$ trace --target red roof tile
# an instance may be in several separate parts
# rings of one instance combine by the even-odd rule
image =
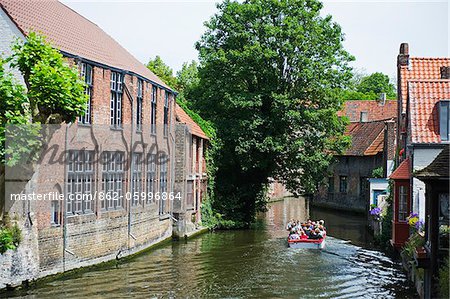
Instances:
[[[209,139],[197,123],[177,104],[176,105],[176,118],[178,122],[182,123],[187,124],[190,129],[192,134],[201,138],[209,140]]]
[[[374,122],[357,122],[351,123],[347,126],[346,135],[350,136],[352,140],[351,147],[346,151],[345,156],[368,156],[377,154],[383,150],[384,136],[383,132],[385,127],[384,121],[376,121]]]
[[[407,158],[398,166],[390,176],[389,178],[392,179],[396,180],[405,179],[409,179],[410,177],[410,162],[409,158]]]
[[[63,4],[55,0],[0,0],[0,5],[22,32],[26,35],[31,31],[39,32],[47,37],[50,42],[61,51],[112,67],[133,72],[146,78],[166,88],[170,89],[167,85],[147,68],[111,37],[98,26]]]
[[[409,66],[400,66],[400,71],[402,103],[402,112],[406,112],[407,95],[408,83],[409,80],[434,79],[441,79],[440,67],[445,66],[450,66],[450,58],[430,58],[410,57],[409,60]]]
[[[439,130],[439,100],[450,99],[450,80],[431,80],[429,81],[410,81],[408,85],[409,87],[409,117],[410,139],[412,143],[440,143],[441,141]]]
[[[370,100],[353,100],[351,101],[346,101],[342,110],[338,111],[338,116],[347,116],[351,122],[356,122],[360,121],[361,112],[368,112],[368,117],[367,121],[372,121],[383,120],[397,117],[397,100],[386,100],[383,106],[378,101]]]

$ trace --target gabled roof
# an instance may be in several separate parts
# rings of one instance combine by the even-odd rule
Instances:
[[[406,112],[407,101],[408,93],[408,80],[425,80],[440,79],[441,77],[440,68],[443,66],[450,66],[450,58],[431,58],[413,57],[409,57],[409,66],[401,66],[400,71],[402,103],[402,112]]]
[[[389,178],[394,180],[409,179],[410,177],[410,161],[409,157],[404,160],[404,161],[400,163],[399,167],[396,168]]]
[[[197,123],[177,104],[176,105],[176,118],[178,122],[186,124],[190,129],[192,134],[201,138],[209,140],[209,139]]]
[[[430,80],[428,81],[410,81],[408,85],[409,89],[409,117],[410,137],[412,143],[440,143],[441,141],[439,129],[439,100],[450,100],[450,80]]]
[[[433,161],[433,162],[423,169],[415,173],[414,176],[421,179],[428,178],[428,179],[433,178],[449,178],[450,151],[450,147],[448,144],[439,154]]]
[[[63,52],[111,67],[132,72],[137,74],[165,88],[170,89],[167,85],[110,36],[95,24],[63,4],[55,0],[0,0],[0,6],[7,14],[25,36],[31,31],[37,32],[46,36],[49,42]],[[141,32],[144,34],[146,29],[144,27]]]
[[[386,100],[383,104],[377,101],[373,100],[350,100],[345,102],[342,110],[338,111],[338,116],[347,116],[350,122],[356,122],[360,121],[361,112],[367,112],[368,116],[367,121],[375,121],[388,119],[397,117],[397,100]]]
[[[373,122],[357,122],[351,123],[347,126],[345,134],[351,137],[352,141],[350,148],[346,151],[345,156],[370,156],[375,155],[383,151],[384,137],[384,130],[385,126],[384,121],[375,121]]]

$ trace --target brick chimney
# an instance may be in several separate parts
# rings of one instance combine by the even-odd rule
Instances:
[[[400,45],[400,49],[399,54],[397,58],[397,65],[400,66],[407,66],[409,62],[409,47],[408,43],[403,43]]]
[[[448,66],[444,66],[440,67],[441,80],[442,79],[450,79],[450,67]]]
[[[377,101],[379,105],[380,106],[384,106],[386,101],[386,93],[380,93],[380,95],[378,99],[377,100]]]

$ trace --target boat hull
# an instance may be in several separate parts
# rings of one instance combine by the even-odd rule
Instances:
[[[290,248],[294,248],[313,249],[321,249],[325,248],[326,243],[325,242],[325,238],[317,240],[288,240],[288,244]]]

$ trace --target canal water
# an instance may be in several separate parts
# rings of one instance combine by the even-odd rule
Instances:
[[[174,242],[140,255],[129,261],[50,282],[43,282],[32,288],[0,295],[15,298],[231,298],[415,298],[416,296],[400,269],[400,265],[382,253],[369,248],[371,240],[366,230],[366,223],[363,217],[340,212],[322,211],[310,208],[304,199],[287,199],[270,204],[268,211],[260,216],[253,229],[208,233],[188,241]],[[303,220],[308,218],[325,220],[329,236],[326,247],[323,251],[287,248],[285,225],[288,220],[293,218]]]

